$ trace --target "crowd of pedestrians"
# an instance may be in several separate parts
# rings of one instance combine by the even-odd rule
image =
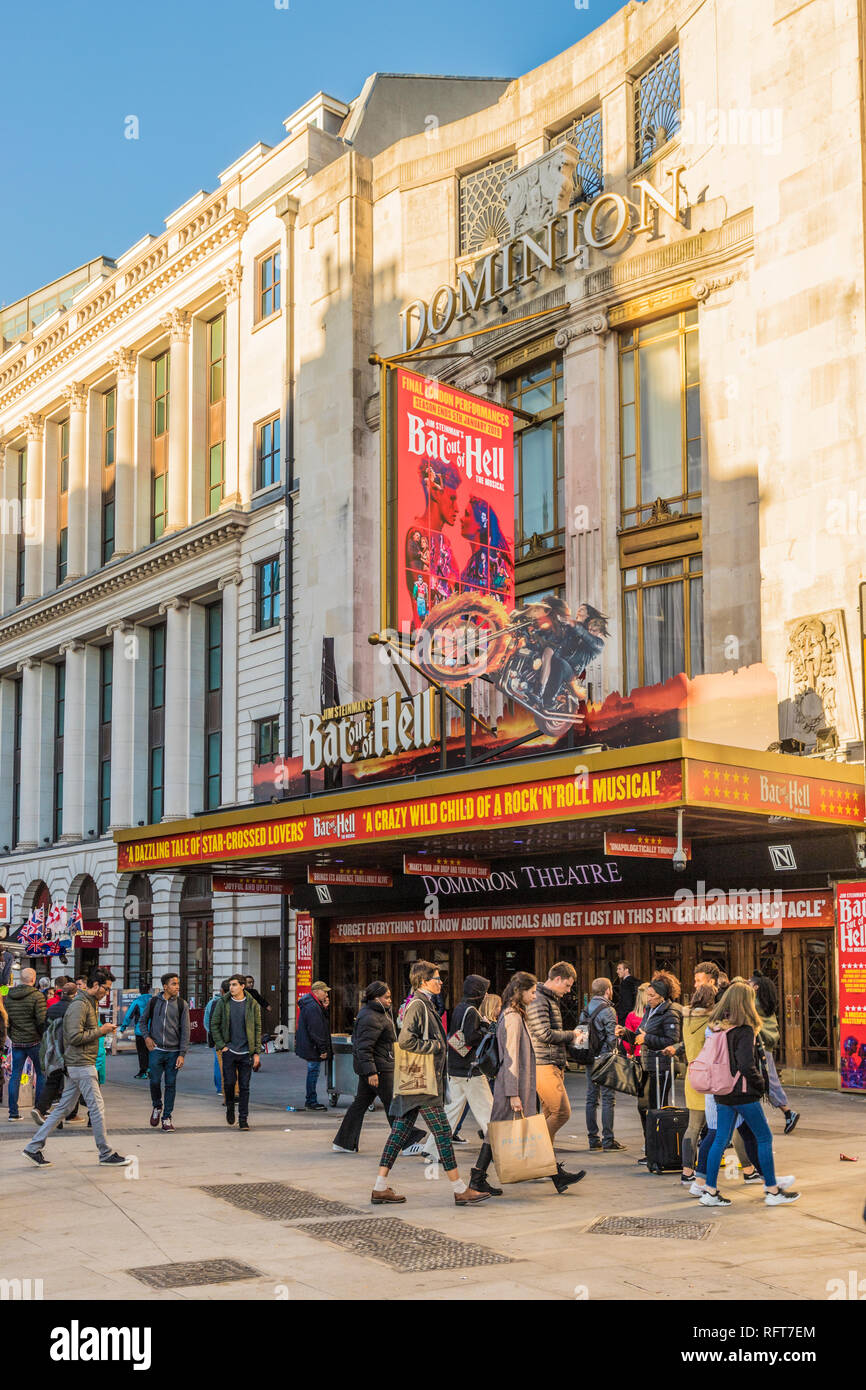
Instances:
[[[682,1004],[682,984],[670,971],[660,971],[648,981],[638,982],[624,961],[618,966],[616,1000],[613,981],[601,976],[592,981],[576,1028],[563,1026],[562,1003],[576,986],[576,971],[568,962],[556,962],[542,983],[524,971],[513,975],[500,999],[490,995],[490,981],[476,974],[465,977],[461,998],[446,1023],[441,1006],[442,979],[436,965],[421,961],[412,966],[409,995],[394,1021],[390,986],[378,980],[367,987],[353,1033],[354,1066],[359,1079],[356,1097],[343,1119],[332,1146],[336,1153],[357,1153],[364,1119],[378,1097],[392,1122],[371,1197],[374,1205],[405,1202],[390,1180],[397,1155],[419,1152],[429,1164],[438,1161],[450,1181],[457,1206],[504,1194],[489,1178],[496,1175],[496,1147],[489,1127],[510,1119],[543,1116],[552,1151],[551,1182],[560,1195],[584,1177],[586,1171],[568,1172],[552,1146],[572,1114],[564,1079],[570,1058],[584,1065],[586,1073],[585,1123],[589,1150],[604,1153],[625,1151],[614,1132],[618,1090],[608,1083],[604,1065],[618,1055],[626,1059],[646,1144],[648,1121],[664,1115],[676,1139],[676,1161],[651,1168],[678,1173],[683,1188],[707,1206],[728,1206],[732,1200],[718,1192],[718,1171],[727,1147],[734,1142],[745,1185],[761,1185],[767,1206],[797,1201],[793,1177],[776,1175],[771,1132],[761,1102],[766,1098],[783,1112],[787,1134],[798,1121],[770,1064],[779,1036],[773,983],[763,976],[730,981],[712,961],[697,965],[690,1002]],[[461,1178],[453,1150],[467,1121],[482,1145],[466,1186]],[[402,1096],[399,1078],[407,1058],[429,1058],[421,1085]],[[406,1143],[417,1120],[430,1131],[425,1142],[412,1147]],[[715,1085],[702,1081],[709,1053],[724,1061],[713,1073]],[[684,1081],[685,1107],[677,1104],[676,1079]],[[636,1161],[647,1165],[646,1151]]]
[[[373,1205],[402,1204],[406,1199],[391,1183],[397,1158],[419,1156],[442,1170],[460,1207],[504,1196],[504,1185],[531,1176],[548,1175],[556,1195],[564,1195],[587,1174],[566,1169],[554,1146],[572,1114],[565,1080],[570,1061],[584,1067],[586,1076],[585,1121],[589,1152],[624,1152],[614,1132],[618,1100],[635,1102],[647,1150],[636,1159],[655,1172],[676,1170],[683,1188],[708,1208],[732,1205],[717,1183],[726,1150],[733,1144],[744,1184],[761,1186],[767,1206],[797,1201],[793,1175],[778,1175],[764,1101],[781,1112],[788,1135],[800,1118],[788,1103],[772,1057],[780,1036],[774,985],[763,975],[729,981],[713,961],[698,963],[688,1004],[677,977],[664,969],[641,983],[621,961],[614,981],[602,976],[591,981],[576,1026],[563,1026],[563,1005],[578,983],[574,966],[556,962],[541,983],[527,971],[514,974],[500,998],[481,974],[465,977],[461,999],[447,1016],[439,967],[417,960],[410,970],[410,991],[395,1019],[392,991],[385,981],[372,981],[364,991],[351,1040],[358,1089],[332,1142],[334,1153],[358,1154],[365,1117],[379,1102],[391,1123],[371,1194]],[[83,1123],[83,1103],[102,1164],[128,1165],[107,1139],[103,1093],[105,1040],[117,1027],[99,1020],[98,1007],[114,981],[108,969],[98,969],[87,979],[36,983],[35,971],[26,969],[0,1005],[0,1049],[10,1041],[9,1119],[18,1122],[22,1081],[32,1082],[35,1132],[23,1151],[36,1166],[49,1166],[45,1140],[65,1124]],[[222,1097],[227,1124],[248,1132],[251,1077],[260,1068],[264,1004],[250,976],[231,975],[204,1011],[208,1040],[214,1051],[213,1085]],[[151,1126],[172,1133],[177,1084],[190,1044],[190,1007],[180,994],[179,973],[168,971],[156,993],[143,990],[126,1011],[121,1028],[134,1026],[139,1078],[150,1080]],[[327,983],[317,980],[300,1003],[295,1049],[306,1064],[306,1109],[323,1112],[317,1084],[333,1058]],[[674,1135],[674,1162],[647,1159],[651,1139]],[[464,1181],[454,1147],[477,1139],[480,1150]],[[682,1079],[684,1107],[677,1105],[676,1080]],[[459,1133],[465,1122],[474,1134],[468,1140]]]

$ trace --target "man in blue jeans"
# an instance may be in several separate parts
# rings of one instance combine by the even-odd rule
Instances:
[[[295,1045],[296,1054],[307,1061],[306,1092],[305,1109],[324,1111],[327,1107],[318,1101],[317,1086],[322,1063],[328,1063],[332,1052],[331,1034],[327,1014],[329,1003],[330,990],[326,983],[317,981],[312,984],[310,993],[302,997],[299,1007],[299,1017]]]
[[[153,1108],[149,1124],[155,1128],[161,1123],[163,1131],[175,1131],[172,1119],[178,1071],[182,1068],[189,1044],[190,1032],[189,1005],[180,997],[178,974],[169,971],[160,978],[164,990],[150,1001],[143,1019],[145,1043],[149,1053],[149,1075]],[[164,1079],[164,1102],[162,1091]]]
[[[46,1024],[46,999],[42,991],[36,988],[36,971],[28,967],[21,970],[21,983],[8,991],[5,1002],[8,1018],[8,1034],[12,1047],[12,1070],[9,1086],[9,1120],[21,1120],[18,1106],[21,1076],[28,1058],[32,1063],[35,1074],[33,1103],[37,1106],[43,1080],[39,1060],[40,1040]]]
[[[612,1003],[612,982],[607,977],[599,977],[592,981],[590,992],[591,996],[585,1011],[579,1021],[590,1025],[590,1051],[595,1054],[595,1061],[607,1056],[614,1050],[616,1043],[617,1016]],[[621,1150],[625,1147],[614,1138],[614,1118],[616,1093],[613,1088],[599,1086],[591,1079],[594,1063],[586,1067],[587,1090],[585,1110],[587,1130],[590,1150],[609,1152]],[[598,1108],[601,1101],[601,1138],[598,1126]]]

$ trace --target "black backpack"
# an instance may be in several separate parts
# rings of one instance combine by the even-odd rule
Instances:
[[[596,1010],[594,1014],[590,1016],[587,1010],[583,1010],[579,1018],[579,1025],[589,1024],[588,1047],[575,1047],[571,1049],[571,1054],[574,1060],[581,1066],[591,1066],[599,1055],[603,1047],[604,1039],[600,1036],[597,1026],[597,1018],[601,1010]]]
[[[501,1059],[498,1045],[496,1028],[492,1027],[477,1045],[474,1061],[470,1064],[469,1075],[483,1074],[489,1081],[494,1081],[501,1065]]]

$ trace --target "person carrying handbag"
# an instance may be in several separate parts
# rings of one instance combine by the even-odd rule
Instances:
[[[497,1026],[497,1042],[501,1063],[495,1079],[491,1117],[491,1123],[510,1120],[514,1117],[532,1117],[538,1114],[536,1089],[537,1085],[536,1056],[532,1038],[527,1023],[527,1011],[534,1000],[538,983],[536,977],[528,972],[516,972],[504,991],[502,1011]],[[471,1174],[470,1188],[480,1192],[484,1190],[487,1170],[493,1160],[493,1151],[489,1142],[485,1142]],[[585,1176],[585,1170],[569,1174],[558,1161],[557,1172],[550,1177],[558,1194],[562,1194]]]
[[[477,1048],[491,1027],[483,1018],[482,1011],[490,981],[478,974],[465,977],[462,999],[453,1011],[448,1032],[447,1069],[448,1083],[445,1113],[453,1136],[464,1110],[468,1105],[484,1140],[492,1108],[492,1092],[487,1077],[474,1068]],[[435,1141],[431,1133],[422,1148],[429,1161],[434,1161]],[[492,1195],[500,1195],[500,1190],[488,1186],[486,1190]]]
[[[595,1051],[594,1061],[585,1068],[587,1083],[585,1113],[589,1150],[609,1152],[622,1150],[627,1147],[614,1138],[614,1120],[616,1092],[612,1087],[598,1085],[593,1078],[593,1069],[596,1061],[610,1055],[616,1048],[617,1016],[612,1003],[613,995],[612,982],[608,978],[600,977],[593,980],[590,989],[591,997],[579,1020],[579,1024],[588,1024],[590,1029],[590,1052]],[[599,1136],[598,1115],[599,1101],[601,1105],[601,1136]],[[592,1045],[593,1033],[596,1040],[596,1050]]]
[[[394,1123],[381,1157],[379,1170],[371,1197],[372,1205],[404,1203],[407,1198],[396,1193],[388,1184],[389,1174],[419,1114],[423,1117],[435,1139],[441,1163],[452,1186],[455,1204],[462,1207],[488,1200],[491,1193],[468,1188],[461,1178],[454,1157],[450,1126],[445,1116],[444,1097],[447,1037],[435,1002],[443,986],[438,967],[427,961],[416,961],[412,967],[409,979],[414,996],[406,1008],[397,1042],[394,1093],[390,1114]],[[424,1068],[412,1064],[414,1057],[429,1058],[432,1064]],[[408,1054],[408,1065],[404,1066],[403,1054]]]

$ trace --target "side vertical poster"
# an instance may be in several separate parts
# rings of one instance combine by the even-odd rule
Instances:
[[[392,537],[396,582],[396,619],[400,633],[416,631],[438,604],[460,592],[493,595],[511,610],[514,602],[514,500],[513,413],[503,407],[401,368],[397,372],[395,403],[396,429],[396,537]]]
[[[312,942],[313,920],[309,913],[297,912],[296,917],[296,1011],[301,997],[309,993],[312,982]]]
[[[866,882],[837,884],[837,945],[839,1004],[839,1065],[841,1090],[866,1091]]]

